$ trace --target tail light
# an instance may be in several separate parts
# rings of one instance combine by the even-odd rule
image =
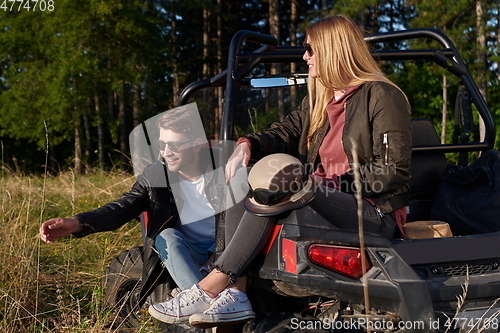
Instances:
[[[308,258],[314,263],[320,266],[354,279],[359,279],[363,274],[361,258],[361,253],[360,249],[317,244],[313,244],[308,247]],[[372,267],[367,257],[365,267],[365,271]]]

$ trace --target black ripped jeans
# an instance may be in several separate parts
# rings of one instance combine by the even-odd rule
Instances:
[[[228,209],[226,213],[225,236],[226,248],[212,266],[213,267],[229,276],[229,283],[234,284],[235,279],[241,275],[255,257],[263,248],[271,234],[276,219],[272,217],[259,217],[245,211],[243,202]],[[358,231],[357,203],[354,195],[348,194],[318,185],[315,198],[308,205],[332,223],[332,227],[345,230]],[[370,202],[363,200],[363,210],[364,232],[371,234],[391,238],[395,233],[396,222],[392,213],[381,216]]]

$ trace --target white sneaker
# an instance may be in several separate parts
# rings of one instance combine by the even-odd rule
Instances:
[[[236,289],[230,288],[226,288],[217,298],[212,301],[210,307],[202,313],[195,313],[189,318],[189,322],[192,326],[200,328],[207,328],[229,323],[236,323],[246,321],[255,318],[255,314],[252,309],[250,302],[246,294]]]
[[[171,290],[171,296],[174,297],[178,296],[182,290],[178,287],[177,287]]]
[[[163,322],[172,324],[187,323],[191,315],[195,313],[201,313],[210,307],[210,303],[213,299],[208,296],[204,291],[195,284],[192,288],[182,291],[175,297],[165,302],[152,305],[149,306],[149,313],[155,318]]]

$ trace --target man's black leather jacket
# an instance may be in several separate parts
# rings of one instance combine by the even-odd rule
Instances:
[[[175,202],[172,189],[178,182],[177,173],[169,173],[170,180],[167,176],[167,167],[163,160],[153,163],[144,170],[130,190],[118,199],[92,211],[76,215],[83,227],[83,232],[73,235],[79,238],[97,232],[115,230],[147,211],[148,223],[146,230],[144,230],[142,287],[141,292],[141,305],[160,282],[164,282],[168,275],[166,269],[161,264],[158,256],[154,248],[155,237],[165,228],[174,227],[179,220],[179,213],[177,207],[181,207],[182,202]],[[217,184],[218,177],[216,173],[221,171],[216,168],[217,157],[210,154],[214,152],[208,148],[201,151],[202,170],[205,170],[205,192],[216,212],[220,211],[220,188]]]

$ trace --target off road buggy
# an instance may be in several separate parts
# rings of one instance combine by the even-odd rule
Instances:
[[[408,332],[469,331],[497,332],[500,289],[500,234],[495,231],[464,234],[455,237],[419,239],[364,237],[364,247],[370,264],[362,282],[358,260],[361,246],[358,234],[330,229],[332,225],[306,207],[292,212],[278,222],[273,240],[251,266],[249,292],[258,318],[238,329],[248,332],[288,331],[331,332]],[[409,221],[431,220],[431,211],[444,171],[450,169],[450,157],[456,161],[453,170],[468,165],[473,154],[488,152],[494,147],[495,128],[491,113],[453,43],[441,32],[429,28],[368,35],[365,39],[374,46],[373,55],[378,61],[421,64],[427,62],[444,69],[449,77],[454,77],[458,85],[455,109],[454,140],[449,143],[441,143],[435,129],[437,119],[413,119],[413,133],[412,188]],[[222,122],[219,137],[222,142],[233,140],[249,124],[270,123],[271,109],[280,103],[291,109],[305,95],[307,76],[299,71],[305,70],[302,46],[279,47],[274,37],[249,31],[240,31],[234,36],[230,45],[227,69],[217,75],[190,84],[179,97],[179,105],[195,101],[208,120],[218,102],[214,89],[224,89]],[[105,283],[107,305],[116,309],[122,327],[140,327],[141,310],[138,306],[138,290],[141,284],[142,248],[134,248],[120,254],[106,270]],[[290,75],[266,76],[266,65],[278,64],[289,70],[291,62],[299,69]],[[168,281],[157,287],[148,302],[165,301],[174,285]],[[411,42],[417,39],[431,41],[430,45],[438,45],[425,49],[410,49]],[[223,223],[217,227],[217,252],[223,249]],[[481,120],[484,125],[483,139],[474,139],[473,131]],[[367,295],[371,308],[365,308]],[[166,327],[170,332],[176,327]]]

